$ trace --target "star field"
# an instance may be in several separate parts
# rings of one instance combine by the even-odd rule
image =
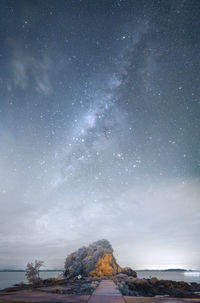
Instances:
[[[200,5],[197,0],[142,1],[130,0],[104,0],[34,1],[3,0],[0,4],[1,43],[0,52],[0,209],[0,243],[1,267],[23,267],[29,261],[36,258],[43,259],[49,268],[60,267],[67,253],[80,246],[101,238],[108,238],[116,249],[122,264],[135,268],[198,267],[200,212],[199,196],[200,192],[200,105],[199,68],[200,26],[199,22]]]

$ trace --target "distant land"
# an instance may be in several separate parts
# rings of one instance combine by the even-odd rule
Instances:
[[[0,272],[25,272],[25,270],[19,269],[0,269]],[[53,272],[58,271],[62,272],[65,270],[59,269],[49,269],[45,270],[40,270],[40,272]]]
[[[172,269],[166,269],[163,271],[189,271],[187,269],[183,269],[175,268],[176,269],[170,268]]]
[[[188,269],[190,270],[186,269],[175,268],[172,268],[168,269],[145,269],[135,270],[138,271],[194,271],[190,269]]]

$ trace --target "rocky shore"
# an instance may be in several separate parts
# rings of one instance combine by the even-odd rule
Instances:
[[[101,280],[102,279],[88,278],[82,278],[81,280],[77,278],[70,279],[59,277],[61,278],[51,278],[43,280],[41,280],[36,284],[27,284],[23,283],[17,284],[13,286],[0,291],[0,296],[2,295],[1,294],[26,291],[32,292],[37,291],[42,291],[51,293],[64,294],[85,295],[91,295],[95,289],[99,284]]]
[[[179,282],[168,280],[159,280],[155,277],[150,279],[141,279],[129,276],[122,274],[116,275],[116,282],[119,289],[124,296],[140,296],[145,297],[164,296],[168,296],[176,298],[200,298],[200,284],[196,283]]]
[[[163,296],[167,296],[177,298],[200,298],[200,284],[196,283],[191,283],[179,282],[168,280],[159,280],[156,278],[146,279],[142,279],[136,278],[132,276],[121,273],[117,275],[110,278],[115,282],[123,296],[150,297]],[[25,291],[40,291],[57,294],[84,295],[91,295],[96,288],[102,280],[109,279],[105,276],[100,278],[89,277],[85,277],[80,279],[76,278],[66,279],[68,278],[61,278],[57,279],[53,278],[42,280],[37,284],[34,285],[30,284],[17,284],[13,286],[0,291],[0,297],[1,294]]]

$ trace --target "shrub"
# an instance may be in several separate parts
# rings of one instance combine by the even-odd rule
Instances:
[[[28,281],[28,282],[33,284],[38,282],[40,281],[39,272],[40,268],[43,264],[44,262],[39,260],[35,260],[33,264],[33,262],[27,264],[25,272],[26,277]]]

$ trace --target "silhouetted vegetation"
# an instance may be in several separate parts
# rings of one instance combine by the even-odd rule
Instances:
[[[43,264],[44,262],[39,260],[35,260],[33,264],[33,262],[27,264],[25,272],[26,277],[28,281],[28,282],[33,284],[38,282],[39,280],[40,282],[39,272],[40,268]]]

